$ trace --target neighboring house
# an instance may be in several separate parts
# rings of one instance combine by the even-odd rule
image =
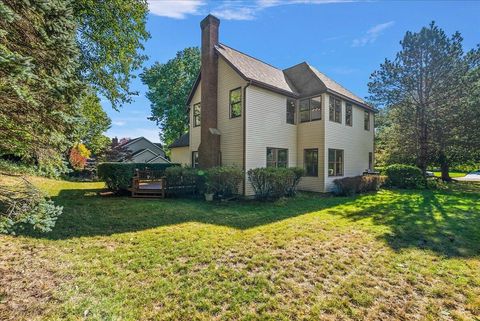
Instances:
[[[303,190],[322,192],[330,191],[333,187],[333,180],[343,177],[361,175],[366,169],[372,169],[374,160],[374,109],[363,100],[305,62],[283,70],[279,69],[218,42],[219,19],[209,14],[201,23],[202,35],[201,72],[187,100],[190,122],[188,156],[184,147],[181,158],[189,161],[188,165],[206,168],[219,165],[235,165],[247,172],[250,168],[267,167],[303,167],[306,175],[301,180],[299,188]],[[253,195],[252,188],[246,175],[243,190],[244,195]]]
[[[122,159],[117,160],[123,162],[146,163],[169,163],[171,162],[167,159],[160,143],[153,143],[147,139],[143,137],[137,137],[139,138],[132,139],[118,147],[130,152]]]
[[[191,161],[191,155],[189,147],[189,133],[185,133],[175,141],[169,146],[171,152],[170,156],[171,162],[184,165],[191,166],[192,162]]]

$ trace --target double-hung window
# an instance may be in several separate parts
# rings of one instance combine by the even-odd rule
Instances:
[[[300,122],[307,122],[316,120],[320,120],[322,111],[321,106],[322,105],[321,96],[317,96],[319,97],[316,97],[300,100]]]
[[[295,117],[296,105],[295,100],[289,98],[287,99],[286,112],[286,122],[289,124],[295,124]]]
[[[242,112],[242,96],[241,89],[240,87],[230,91],[229,97],[230,113],[230,118],[233,118],[240,117]]]
[[[328,149],[328,176],[343,176],[344,172],[344,152],[343,150],[335,149]]]
[[[353,122],[353,111],[352,104],[350,103],[346,103],[345,118],[345,124],[349,126],[352,126]]]
[[[288,149],[274,148],[267,148],[267,152],[266,156],[267,162],[267,167],[280,167],[287,168],[288,166]]]
[[[198,104],[194,104],[193,109],[193,126],[196,127],[200,126],[201,124],[201,103],[196,103]]]
[[[341,123],[341,116],[342,118],[341,111],[342,113],[341,101],[338,97],[330,96],[329,101],[329,120],[334,122]]]
[[[370,130],[370,113],[369,111],[365,111],[364,114],[364,129],[368,131]]]
[[[317,177],[318,175],[318,149],[305,149],[304,152],[304,164],[305,176],[313,176]]]

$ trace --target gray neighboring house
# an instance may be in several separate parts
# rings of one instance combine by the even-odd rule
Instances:
[[[132,139],[124,144],[120,145],[120,147],[126,149],[130,152],[129,156],[119,160],[121,162],[148,163],[169,163],[171,162],[167,159],[160,143],[153,143],[144,137],[137,137],[139,138]]]

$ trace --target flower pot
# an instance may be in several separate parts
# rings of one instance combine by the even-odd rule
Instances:
[[[212,193],[207,193],[203,194],[205,195],[205,200],[208,201],[213,201],[213,198],[214,194]]]

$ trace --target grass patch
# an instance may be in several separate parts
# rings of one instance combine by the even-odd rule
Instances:
[[[467,174],[464,172],[458,172],[452,171],[454,172],[449,172],[450,177],[453,178],[463,177]],[[441,177],[441,172],[439,171],[434,171],[433,174],[437,177]]]
[[[0,320],[302,320],[415,319],[438,320],[475,320],[480,311],[480,185],[453,183],[446,189],[417,191],[387,190],[357,197],[323,197],[313,194],[302,194],[295,198],[272,203],[243,202],[235,203],[213,203],[184,199],[144,200],[121,197],[100,197],[95,194],[104,187],[101,183],[82,183],[33,178],[35,184],[49,193],[65,209],[54,230],[47,235],[0,236]]]

